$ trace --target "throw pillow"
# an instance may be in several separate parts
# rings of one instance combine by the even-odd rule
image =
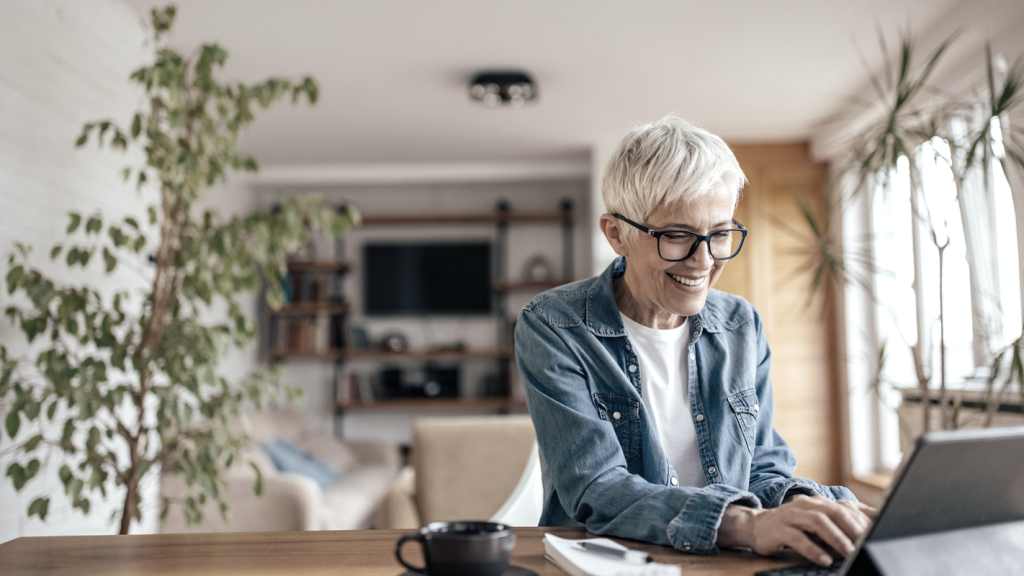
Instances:
[[[325,489],[341,479],[341,474],[329,464],[303,451],[299,448],[286,440],[278,438],[261,443],[263,448],[280,471],[300,474],[310,477],[319,484],[321,488]]]

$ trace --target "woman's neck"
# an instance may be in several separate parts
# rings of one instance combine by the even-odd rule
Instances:
[[[672,329],[681,326],[687,318],[661,309],[649,302],[644,305],[635,295],[628,282],[627,275],[623,275],[613,281],[613,290],[618,310],[627,317],[641,325],[660,330]]]

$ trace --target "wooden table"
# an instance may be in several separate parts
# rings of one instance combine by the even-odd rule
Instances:
[[[410,531],[388,530],[361,531],[279,532],[97,536],[25,537],[0,545],[0,574],[6,576],[45,575],[134,576],[163,575],[211,576],[232,575],[317,575],[398,576],[405,571],[394,558],[394,544],[400,535]],[[726,551],[714,556],[700,556],[682,553],[669,548],[623,539],[614,539],[630,547],[646,551],[659,562],[681,564],[684,576],[751,576],[755,571],[795,563],[793,558],[782,560],[757,557],[749,553]],[[546,532],[572,539],[593,537],[580,528],[524,528],[516,528],[517,544],[510,563],[532,570],[542,576],[565,576],[562,571],[543,558],[543,536]],[[420,564],[419,546],[412,542],[403,550],[408,561]]]

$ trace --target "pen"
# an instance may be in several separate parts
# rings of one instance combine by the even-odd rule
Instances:
[[[587,542],[580,542],[579,545],[586,551],[617,558],[628,562],[640,564],[653,562],[653,558],[647,554],[639,551],[629,550],[624,550]]]

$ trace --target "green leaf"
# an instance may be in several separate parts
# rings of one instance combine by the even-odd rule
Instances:
[[[52,421],[54,418],[58,403],[55,399],[47,409],[46,414],[48,419]]]
[[[10,269],[6,277],[8,293],[12,295],[17,288],[19,282],[24,276],[24,267],[19,265]]]
[[[97,216],[93,216],[88,219],[86,226],[86,233],[97,233],[101,231],[102,227],[102,220]]]
[[[63,249],[63,246],[58,244],[51,249],[50,256],[51,260],[55,260],[59,256]]]
[[[28,516],[30,519],[33,515],[37,515],[41,520],[45,520],[48,513],[49,498],[37,498],[29,505],[28,512]]]
[[[70,221],[66,229],[66,234],[71,234],[77,229],[81,222],[81,216],[76,213],[70,213],[69,216]]]
[[[105,271],[108,273],[112,272],[117,265],[117,260],[110,252],[105,246],[103,249],[103,255],[105,266]]]
[[[131,217],[127,217],[123,219],[128,225],[137,230],[140,228],[138,222],[135,218]]]
[[[7,469],[6,475],[11,478],[16,491],[20,491],[27,480],[24,468],[16,462],[14,462]]]
[[[36,449],[39,444],[43,439],[42,435],[36,435],[25,442],[22,447],[22,451],[26,452],[30,452]]]
[[[62,434],[61,445],[66,452],[72,452],[75,448],[72,439],[75,432],[75,420],[69,418],[65,423]]]
[[[66,486],[66,490],[67,494],[73,497],[78,497],[84,487],[84,483],[81,479],[77,478],[72,478]]]
[[[101,435],[99,429],[94,426],[89,429],[88,437],[86,443],[86,449],[91,452],[94,451],[101,441]]]
[[[5,428],[10,438],[15,438],[20,428],[20,413],[16,410],[12,410],[7,415],[5,422]]]
[[[73,475],[69,467],[65,464],[66,465],[62,465],[58,473],[63,485],[67,487],[69,483],[73,478]]]
[[[133,138],[138,138],[141,132],[142,120],[140,114],[136,113],[133,118],[131,129],[131,133]]]
[[[262,473],[259,467],[255,463],[250,461],[249,464],[256,473],[256,478],[254,486],[254,491],[255,495],[260,496],[262,495],[263,487],[263,482]]]
[[[38,459],[32,459],[25,470],[26,481],[34,477],[38,472],[40,468],[40,463]]]

